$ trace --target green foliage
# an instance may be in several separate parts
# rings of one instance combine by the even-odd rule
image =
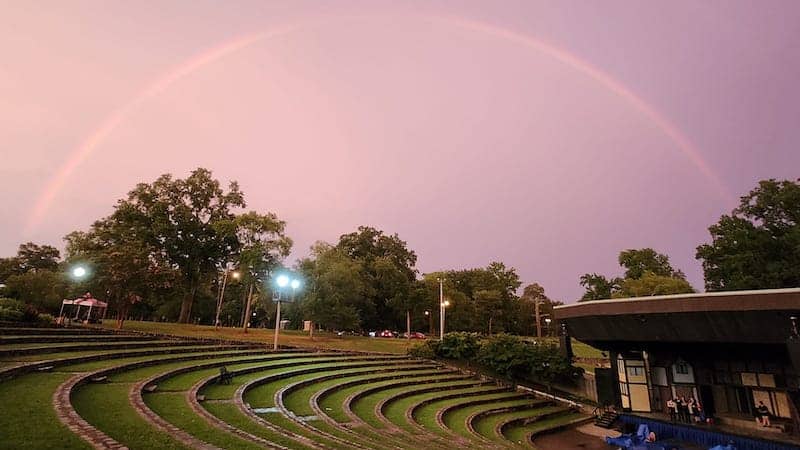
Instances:
[[[564,381],[571,380],[582,373],[583,369],[574,366],[562,356],[557,346],[547,341],[540,341],[536,343],[527,342],[516,336],[505,334],[483,337],[475,333],[447,333],[442,341],[431,340],[415,345],[409,349],[409,354],[415,357],[456,359],[469,362],[474,362],[493,372],[511,379],[548,383],[558,379]]]
[[[584,287],[586,290],[580,301],[600,300],[612,298],[613,294],[617,289],[622,280],[618,278],[608,279],[605,276],[594,273],[588,273],[580,276],[580,285]]]
[[[21,322],[26,322],[30,323],[38,321],[40,316],[39,312],[34,306],[15,299],[5,298],[0,298],[0,320],[4,321]],[[52,316],[46,314],[42,316],[49,316],[52,323]]]
[[[702,260],[706,289],[712,291],[795,287],[800,285],[800,178],[796,181],[762,180],[757,187],[742,198],[739,206],[728,215],[723,215],[717,223],[709,227],[712,241],[697,248],[696,258]]]
[[[23,312],[19,310],[0,306],[0,321],[4,321],[19,322],[23,321]]]
[[[508,376],[514,378],[524,377],[529,370],[531,363],[531,356],[530,346],[515,336],[500,334],[487,339],[482,342],[477,357],[477,361],[482,365],[501,375]]]
[[[37,318],[37,322],[40,324],[45,325],[50,325],[54,323],[55,321],[55,317],[50,314],[45,314],[39,314]]]
[[[472,360],[476,355],[480,347],[480,337],[477,333],[461,332],[446,333],[438,348],[437,355],[444,358],[451,359]]]
[[[667,277],[685,278],[684,274],[680,271],[674,270],[669,262],[669,258],[667,255],[658,253],[652,248],[645,248],[641,249],[628,249],[620,252],[618,259],[619,265],[626,269],[624,276],[625,279],[637,279],[641,278],[648,272],[658,276]]]
[[[694,288],[685,279],[681,278],[667,276],[657,275],[651,272],[645,272],[642,277],[635,279],[625,279],[619,284],[618,291],[613,293],[613,298],[624,298],[663,295],[689,293],[695,292]]]
[[[428,340],[412,345],[408,350],[408,354],[411,356],[420,358],[433,359],[440,356],[440,341],[436,340]]]
[[[9,296],[13,297],[42,311],[57,312],[60,308],[61,302],[68,290],[67,282],[61,273],[43,269],[41,270],[33,270],[9,277],[5,282],[7,286],[5,291]]]
[[[686,280],[683,272],[675,269],[670,265],[668,256],[657,252],[651,248],[629,249],[620,252],[618,259],[620,266],[625,268],[625,278],[609,278],[595,273],[582,275],[579,283],[587,289],[580,301],[595,300],[689,293],[695,292],[694,288]]]

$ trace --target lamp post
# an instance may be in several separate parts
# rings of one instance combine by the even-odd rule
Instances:
[[[553,320],[549,317],[548,317],[544,319],[544,320],[546,324],[546,332],[548,336],[551,334],[550,331],[550,325],[552,321]]]
[[[439,277],[437,280],[439,284],[439,288],[440,314],[440,340],[442,340],[444,335],[445,325],[445,308],[450,305],[450,301],[444,300],[443,295],[443,286],[444,278]]]
[[[431,336],[435,335],[434,325],[433,321],[433,317],[430,310],[425,310],[424,313],[429,319],[429,336]]]
[[[223,277],[218,298],[217,305],[215,320],[215,329],[218,329],[220,325],[220,315],[224,299],[224,294],[226,286],[228,275],[230,271],[226,266]],[[237,271],[232,271],[231,276],[235,279],[239,279],[241,274]]]
[[[278,351],[278,346],[280,323],[281,306],[283,290],[288,286],[291,286],[292,292],[291,301],[293,301],[297,290],[300,287],[301,283],[299,279],[290,279],[288,275],[282,274],[276,278],[277,292],[277,296],[273,296],[273,300],[277,302],[274,339],[273,346],[273,350]]]
[[[72,267],[69,271],[69,275],[71,279],[77,282],[80,282],[87,278],[89,274],[89,270],[85,266],[81,265],[77,265]],[[59,315],[59,322],[63,321],[64,304],[62,300],[61,309]],[[80,303],[76,309],[75,320],[78,317],[80,309]]]

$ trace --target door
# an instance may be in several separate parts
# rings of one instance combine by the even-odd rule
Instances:
[[[711,385],[701,385],[699,388],[700,401],[703,408],[707,417],[713,417],[716,412],[713,391]]]

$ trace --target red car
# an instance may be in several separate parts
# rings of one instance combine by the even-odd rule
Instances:
[[[411,332],[410,335],[410,339],[425,339],[426,337],[423,333],[419,332]],[[405,338],[409,338],[409,334],[404,332],[403,337]]]
[[[396,336],[395,333],[389,330],[384,330],[378,334],[378,337],[394,338]]]

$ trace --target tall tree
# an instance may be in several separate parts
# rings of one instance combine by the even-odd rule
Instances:
[[[584,287],[586,290],[580,301],[600,300],[612,298],[613,293],[618,289],[618,285],[622,280],[618,278],[614,278],[610,280],[604,276],[595,273],[587,274],[580,276],[580,285]]]
[[[676,294],[691,293],[695,292],[694,288],[686,280],[682,278],[659,275],[649,271],[644,273],[641,277],[636,279],[628,278],[624,279],[619,285],[617,291],[613,293],[613,298],[624,298]]]
[[[170,264],[179,270],[184,295],[181,304],[179,321],[185,323],[189,321],[193,305],[199,289],[213,279],[217,269],[232,251],[231,244],[234,240],[231,236],[220,235],[217,225],[222,221],[230,221],[234,218],[233,208],[245,206],[244,198],[236,182],[231,182],[226,193],[208,169],[195,169],[186,179],[175,179],[169,174],[162,175],[153,184],[142,183],[129,193],[127,198],[120,201],[112,215],[112,219],[136,230],[137,238],[155,248]]]
[[[640,249],[628,249],[620,252],[618,259],[619,265],[625,269],[624,278],[629,279],[640,279],[645,273],[649,272],[659,276],[681,278],[685,278],[684,274],[680,271],[674,270],[670,264],[668,256],[657,252],[651,248],[644,248]]]
[[[5,280],[14,275],[20,275],[32,271],[48,270],[57,272],[60,259],[60,251],[54,247],[47,245],[40,245],[30,242],[19,245],[16,256],[8,258],[0,258],[0,281]]]
[[[373,306],[368,300],[365,293],[366,289],[360,264],[337,249],[325,244],[318,243],[312,250],[312,257],[301,261],[300,267],[306,279],[306,289],[304,293],[302,305],[306,315],[315,323],[324,328],[336,330],[356,330],[365,326],[364,317],[374,316]]]
[[[800,285],[800,178],[796,181],[771,179],[761,181],[755,189],[741,198],[740,205],[728,215],[723,215],[717,223],[709,227],[711,242],[697,247],[696,258],[702,260],[706,289],[710,291],[796,287]]]
[[[377,327],[395,327],[397,323],[397,305],[405,305],[411,295],[411,288],[416,277],[416,255],[398,235],[387,235],[383,232],[372,227],[360,226],[356,232],[342,235],[335,248],[343,255],[360,264],[367,301],[373,305],[370,311],[362,311],[366,316],[361,319]]]
[[[552,317],[553,302],[549,299],[545,293],[545,289],[538,283],[533,283],[526,286],[523,290],[523,294],[520,299],[521,301],[533,305],[536,333],[537,337],[541,337],[542,321],[543,314]]]

